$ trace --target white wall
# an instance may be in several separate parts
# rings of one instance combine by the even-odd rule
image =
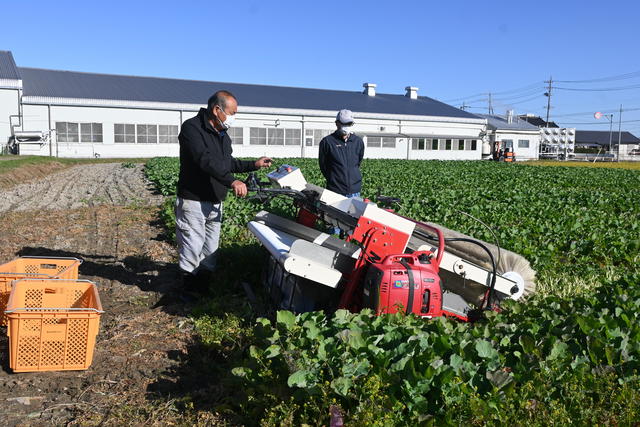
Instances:
[[[634,155],[628,154],[633,150],[640,150],[640,144],[619,144],[618,158],[619,160],[630,161],[640,161],[640,155]]]
[[[114,123],[137,124],[180,125],[181,112],[177,111],[69,106],[24,105],[25,130],[55,130],[57,122],[92,123],[102,123],[103,143],[77,143],[60,142],[53,131],[50,145],[32,144],[21,144],[21,154],[55,155],[62,157],[113,157],[126,158],[164,156],[179,156],[178,144],[126,144],[114,142]],[[318,145],[306,145],[305,131],[319,129],[329,133],[335,130],[335,118],[297,115],[263,114],[239,112],[234,127],[243,128],[243,141],[234,141],[234,157],[258,157],[264,155],[274,157],[301,157],[318,158]],[[481,140],[479,136],[486,126],[480,123],[464,123],[417,121],[404,121],[384,119],[357,119],[354,128],[355,133],[362,137],[369,135],[406,135],[427,137],[432,136],[477,139],[477,150],[411,150],[409,137],[397,137],[395,148],[365,147],[365,158],[434,159],[476,160],[481,158]],[[301,131],[303,145],[287,146],[250,145],[250,127],[266,128],[297,129]],[[197,111],[182,111],[182,122],[196,115]],[[49,122],[49,107],[51,118]]]
[[[0,147],[5,146],[7,143],[11,135],[10,120],[10,115],[17,115],[19,112],[18,89],[0,89]],[[18,122],[17,118],[14,118],[12,123],[17,124]]]
[[[178,144],[126,144],[114,142],[114,123],[137,124],[180,125],[180,111],[174,111],[68,106],[23,105],[24,130],[52,130],[51,144],[20,144],[20,154],[49,155],[64,157],[84,157],[131,158],[165,156],[178,156]],[[93,123],[102,123],[103,135],[103,143],[69,142],[59,142],[55,132],[56,122]],[[182,113],[188,117],[195,114],[194,112]],[[51,121],[49,122],[49,107],[51,111]]]
[[[497,141],[512,140],[516,159],[516,161],[527,160],[533,160],[538,159],[539,146],[540,142],[540,134],[538,130],[514,132],[515,131],[506,131],[496,130],[495,140]],[[518,140],[529,140],[529,148],[522,148],[518,147]]]

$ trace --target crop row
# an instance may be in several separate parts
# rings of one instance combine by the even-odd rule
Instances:
[[[330,318],[321,313],[293,314],[281,311],[274,320],[260,319],[229,340],[246,343],[238,350],[245,361],[228,366],[244,386],[238,389],[238,412],[271,424],[327,423],[329,405],[337,405],[351,423],[373,425],[487,422],[522,423],[525,416],[539,423],[627,423],[637,418],[639,345],[640,273],[640,175],[637,171],[512,165],[478,162],[366,161],[363,166],[364,196],[374,199],[378,193],[402,198],[398,213],[418,219],[432,221],[487,241],[495,240],[492,233],[465,212],[492,227],[502,246],[526,256],[538,272],[541,291],[529,302],[509,304],[506,310],[479,324],[467,325],[445,320],[426,322],[411,316],[373,316],[369,313],[351,314],[342,311]],[[249,248],[255,246],[245,224],[262,207],[230,197],[225,205],[226,216],[222,236],[223,244]],[[178,165],[175,159],[154,159],[147,164],[147,173],[164,195],[175,195]],[[300,166],[309,182],[323,184],[315,160],[290,159],[281,161]],[[268,208],[286,212],[291,209],[289,202],[275,199]],[[197,324],[206,342],[210,324],[201,319]],[[226,319],[234,314],[218,312],[209,315]],[[172,211],[167,208],[164,215],[170,227]]]

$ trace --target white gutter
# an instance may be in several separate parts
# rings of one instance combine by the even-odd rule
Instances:
[[[105,107],[119,108],[142,109],[197,111],[205,105],[197,104],[191,104],[117,100],[74,98],[31,96],[23,96],[23,104],[66,106]],[[442,116],[410,115],[391,114],[360,112],[354,111],[354,118],[414,121],[423,121],[457,123],[486,124],[486,118],[462,118]],[[237,112],[246,113],[303,116],[332,117],[336,114],[334,110],[291,109],[285,108],[259,107],[240,105]]]
[[[0,89],[22,89],[23,85],[22,84],[22,80],[8,79],[1,79],[0,77]]]

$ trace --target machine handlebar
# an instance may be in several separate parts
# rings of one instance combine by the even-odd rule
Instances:
[[[439,265],[443,257],[444,253],[445,243],[445,239],[444,234],[441,229],[438,228],[425,223],[419,222],[403,216],[402,217],[411,221],[419,225],[436,233],[438,242],[438,251],[436,261]]]

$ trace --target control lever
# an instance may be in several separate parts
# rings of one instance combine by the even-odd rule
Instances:
[[[247,191],[254,191],[259,192],[262,188],[271,186],[271,183],[267,181],[259,181],[256,172],[250,172],[244,182],[247,187]]]
[[[244,182],[247,187],[247,190],[256,193],[248,198],[250,200],[256,200],[263,203],[267,202],[272,198],[278,196],[287,196],[296,199],[306,199],[307,197],[305,194],[299,191],[286,188],[272,188],[271,182],[267,181],[259,181],[256,172],[250,172]]]
[[[378,192],[376,196],[376,202],[380,204],[382,206],[387,208],[391,208],[393,204],[399,204],[403,201],[400,198],[388,196],[385,196],[381,194],[381,188],[378,188]]]

